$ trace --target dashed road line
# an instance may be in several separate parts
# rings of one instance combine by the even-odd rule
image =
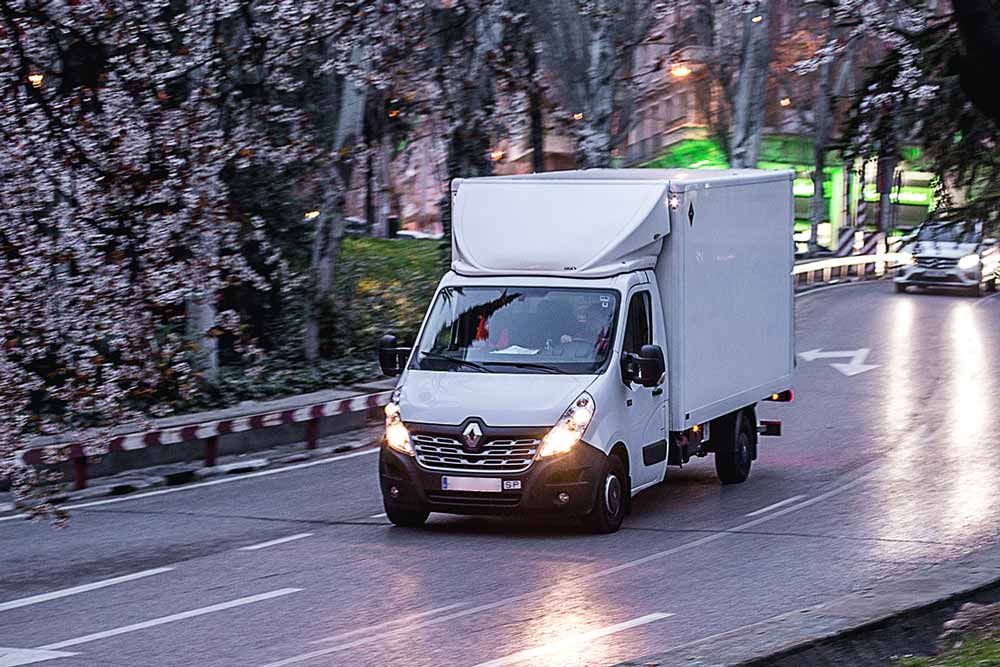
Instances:
[[[366,634],[373,631],[410,623],[419,619],[452,610],[459,607],[466,606],[467,603],[457,603],[424,611],[381,623],[364,627],[312,641],[313,644],[324,643],[343,640],[343,639],[361,634]]]
[[[306,533],[301,533],[271,540],[264,542],[242,547],[238,550],[245,551],[254,551],[310,537],[315,533],[308,532]]]
[[[518,652],[501,658],[478,664],[474,667],[503,667],[563,650],[579,646],[587,642],[640,626],[671,617],[674,614],[666,613],[653,613],[617,624],[600,628],[580,634],[572,635],[551,643]]]
[[[288,595],[303,590],[296,588],[285,588],[273,591],[187,611],[142,622],[91,634],[38,647],[42,651],[53,651],[141,630],[148,628],[204,615]]]
[[[133,573],[69,588],[0,603],[0,612],[62,598],[119,584],[140,579],[167,572],[172,571],[173,567],[162,567]]]
[[[745,517],[752,517],[760,515],[787,505],[798,501],[806,497],[805,495],[797,495],[746,514]]]

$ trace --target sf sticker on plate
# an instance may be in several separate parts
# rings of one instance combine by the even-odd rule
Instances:
[[[503,480],[503,490],[519,490],[522,488],[522,484],[520,480]]]

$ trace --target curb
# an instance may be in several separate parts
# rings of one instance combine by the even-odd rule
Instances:
[[[922,573],[895,580],[881,582],[870,588],[852,593],[822,604],[778,615],[750,625],[677,646],[664,652],[620,663],[614,667],[791,667],[805,665],[849,665],[853,667],[884,664],[891,657],[913,652],[914,648],[932,649],[948,611],[973,598],[984,596],[990,600],[1000,597],[1000,546],[995,546],[956,561],[936,566]]]

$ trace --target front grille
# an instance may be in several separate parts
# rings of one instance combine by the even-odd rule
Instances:
[[[466,451],[458,440],[450,437],[415,434],[411,436],[418,464],[425,469],[438,472],[461,473],[496,473],[507,474],[524,472],[531,466],[540,443],[537,439],[526,438],[522,439],[501,438],[487,441],[481,450],[474,452]]]
[[[521,497],[517,495],[507,493],[503,494],[491,494],[438,491],[427,491],[426,494],[429,501],[433,503],[474,508],[478,507],[489,508],[514,508],[519,504]]]
[[[940,270],[945,270],[957,267],[957,259],[931,256],[918,256],[916,259],[916,265],[922,268]]]

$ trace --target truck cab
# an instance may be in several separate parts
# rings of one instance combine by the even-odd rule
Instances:
[[[961,289],[978,297],[984,290],[995,291],[1000,277],[1000,250],[997,246],[997,239],[984,236],[984,223],[977,221],[966,222],[931,220],[923,223],[902,249],[905,260],[894,280],[897,291],[904,292],[910,287],[932,287]]]
[[[441,281],[416,339],[404,348],[391,334],[382,338],[379,356],[384,373],[401,378],[386,410],[386,432],[378,467],[386,512],[393,524],[422,525],[430,512],[491,515],[537,513],[580,518],[594,532],[617,531],[635,494],[664,480],[668,464],[681,465],[693,457],[714,454],[719,478],[726,484],[747,480],[760,434],[777,434],[779,425],[758,423],[755,406],[757,400],[790,398],[791,352],[791,177],[720,171],[711,181],[714,193],[690,173],[661,170],[595,170],[534,176],[473,179],[454,183],[455,213],[452,268]],[[738,186],[759,200],[764,227],[754,230],[754,215],[731,210],[743,223],[729,239],[723,213]],[[778,244],[771,258],[754,255],[759,237]],[[687,290],[717,299],[716,304],[689,304]],[[726,366],[747,353],[760,354],[758,361]],[[732,297],[752,295],[755,303],[732,306]],[[732,270],[747,274],[741,284],[732,284]],[[695,276],[718,264],[718,274]],[[702,226],[706,236],[719,239],[699,244]],[[759,262],[774,259],[778,266],[762,268]],[[759,282],[775,283],[761,293]]]

